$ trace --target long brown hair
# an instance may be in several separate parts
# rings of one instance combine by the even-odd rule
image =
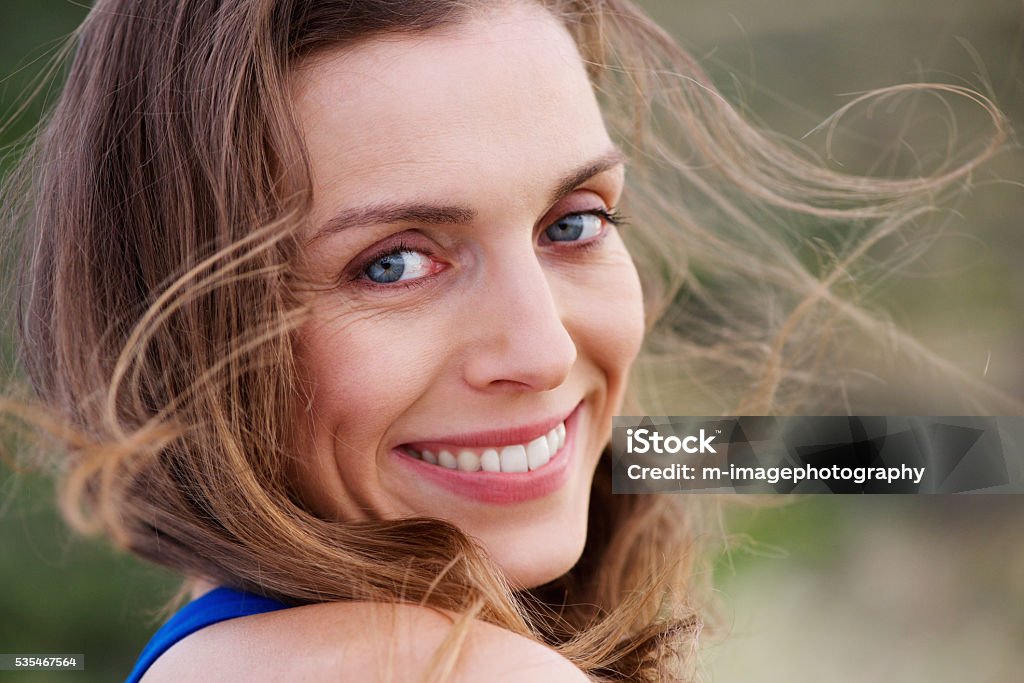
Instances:
[[[318,50],[396,32],[421,32],[454,23],[483,3],[442,0],[100,0],[81,27],[65,90],[5,191],[24,238],[18,284],[20,359],[45,413],[6,404],[45,425],[66,444],[59,476],[63,512],[75,529],[108,534],[120,547],[179,572],[298,604],[337,600],[409,601],[472,616],[548,643],[594,677],[609,680],[690,680],[710,583],[706,547],[717,540],[715,500],[707,497],[612,496],[608,462],[600,464],[593,487],[587,544],[580,562],[565,577],[531,591],[514,592],[479,547],[454,526],[435,519],[407,519],[353,524],[318,518],[305,507],[291,480],[291,417],[304,403],[289,336],[305,315],[298,230],[310,203],[308,165],[290,105],[289,76],[301,61]],[[1001,146],[1005,121],[985,100],[960,87],[939,88],[977,102],[992,116],[994,135],[957,162],[920,180],[867,180],[829,172],[750,126],[721,97],[693,58],[627,0],[545,0],[576,38],[614,133],[632,158],[633,177],[625,202],[635,225],[628,238],[643,277],[651,337],[628,412],[657,410],[652,375],[716,378],[723,389],[713,412],[779,411],[782,398],[821,386],[823,347],[819,323],[873,326],[878,322],[837,294],[833,285],[869,245],[900,228]],[[873,222],[833,271],[815,276],[786,255],[785,242],[739,207],[750,203],[832,221]],[[722,292],[753,291],[752,282],[781,309],[757,310],[768,299],[725,305]],[[690,262],[717,272],[716,288],[691,276]],[[435,671],[450,671],[450,655]]]

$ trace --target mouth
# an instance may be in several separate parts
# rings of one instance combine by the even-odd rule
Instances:
[[[544,497],[560,489],[571,476],[577,456],[576,436],[584,403],[580,402],[569,415],[524,427],[474,433],[403,444],[393,449],[399,460],[418,478],[464,497],[483,502],[501,504],[517,503]]]
[[[567,431],[564,420],[546,432],[527,442],[466,447],[460,447],[450,443],[445,445],[423,444],[400,446],[401,450],[410,456],[436,466],[464,472],[522,473],[539,469],[545,466],[565,445]]]

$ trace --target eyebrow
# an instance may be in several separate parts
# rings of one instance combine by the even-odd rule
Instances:
[[[401,203],[383,202],[344,209],[326,221],[308,241],[310,243],[332,234],[357,226],[397,223],[415,223],[431,225],[449,224],[462,225],[472,223],[478,213],[470,207],[457,205],[438,205],[420,202]],[[618,148],[614,147],[602,155],[580,167],[571,171],[558,180],[548,202],[548,207],[556,203],[586,181],[625,162],[625,156]]]

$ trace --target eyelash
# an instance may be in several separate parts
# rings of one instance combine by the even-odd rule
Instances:
[[[619,212],[617,208],[611,208],[607,209],[598,209],[589,212],[599,215],[609,222],[612,225],[618,227],[628,225],[628,222],[623,215]]]
[[[431,257],[431,252],[402,240],[378,251],[359,261],[358,265],[353,269],[354,273],[348,278],[365,286],[376,289],[413,288],[427,283],[430,277],[423,277],[405,281],[400,281],[385,285],[371,281],[365,277],[366,269],[375,262],[386,257],[395,256],[403,252],[416,251]],[[553,223],[570,216],[590,214],[598,216],[613,227],[621,227],[628,226],[628,222],[616,208],[596,208],[587,210],[570,212],[556,219]],[[596,247],[602,242],[607,233],[581,243],[570,243],[576,245],[569,248],[584,252]]]

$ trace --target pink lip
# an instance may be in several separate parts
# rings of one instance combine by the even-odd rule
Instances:
[[[500,447],[512,444],[526,443],[547,434],[561,423],[568,419],[568,415],[562,415],[541,422],[519,427],[492,430],[433,438],[409,443],[402,445],[412,448],[417,451],[430,450],[435,451],[446,448],[450,449],[455,447],[472,448]]]
[[[564,421],[566,425],[566,438],[564,446],[542,468],[524,473],[465,472],[446,468],[421,461],[396,448],[391,452],[404,466],[411,468],[415,475],[460,496],[484,503],[511,504],[534,500],[552,494],[565,484],[572,472],[572,464],[577,458],[575,449],[576,431],[582,401]],[[493,446],[527,442],[552,430],[562,419],[509,430],[497,430],[445,439],[443,444],[465,446]],[[509,436],[513,437],[503,441],[495,440]],[[440,443],[436,442],[417,442],[417,444]]]

